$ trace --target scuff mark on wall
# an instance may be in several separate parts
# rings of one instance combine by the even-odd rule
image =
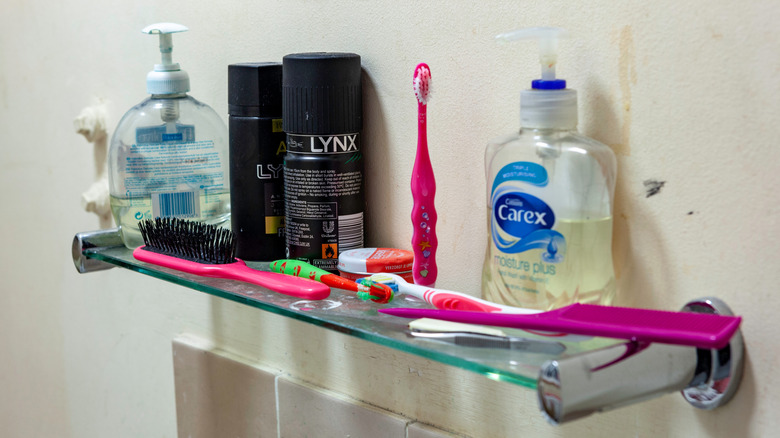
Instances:
[[[621,93],[621,97],[623,121],[621,132],[621,140],[619,144],[611,145],[615,153],[628,156],[631,150],[630,145],[630,137],[632,121],[632,91],[631,87],[637,83],[636,60],[635,47],[632,26],[628,25],[622,28],[619,39],[618,80]]]
[[[646,193],[646,197],[648,198],[655,195],[659,193],[664,186],[667,181],[660,181],[652,179],[649,179],[642,182],[645,187]]]
[[[415,374],[420,377],[422,377],[423,374],[422,371],[411,367],[409,367],[409,373],[411,374]]]

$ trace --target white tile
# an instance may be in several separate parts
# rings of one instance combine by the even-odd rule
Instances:
[[[340,394],[318,388],[285,378],[279,377],[277,385],[279,410],[280,438],[320,438],[339,437],[404,438],[407,419],[387,411],[382,410],[351,399]]]
[[[416,423],[409,424],[407,431],[407,438],[465,438],[461,435],[456,435],[434,427],[420,423],[414,422]]]
[[[247,437],[272,438],[277,436],[275,393],[275,375],[252,364],[228,352],[216,349],[206,341],[184,336],[172,341],[178,434],[179,438]]]

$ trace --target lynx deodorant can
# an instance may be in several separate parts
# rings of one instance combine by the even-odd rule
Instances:
[[[229,150],[231,211],[231,224],[236,240],[236,256],[247,261],[271,261],[285,257],[283,180],[282,173],[283,161],[286,150],[282,121],[282,64],[278,63],[241,63],[228,65]]]
[[[283,57],[283,128],[287,137],[287,149],[283,169],[285,198],[286,248],[288,258],[302,260],[322,269],[336,273],[339,253],[364,246],[365,187],[361,132],[362,128],[362,93],[360,56],[350,53],[301,53]]]

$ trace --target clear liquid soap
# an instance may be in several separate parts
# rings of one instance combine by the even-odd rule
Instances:
[[[610,147],[577,133],[577,95],[575,90],[566,88],[566,81],[555,78],[558,39],[566,35],[564,30],[556,28],[532,28],[499,35],[498,40],[539,39],[542,78],[533,81],[532,89],[521,91],[521,130],[517,133],[489,142],[485,154],[487,185],[487,214],[488,240],[482,278],[483,297],[488,300],[514,306],[547,310],[578,302],[609,305],[615,296],[616,288],[611,250],[614,188],[616,176],[616,159]]]
[[[158,23],[143,29],[143,33],[160,35],[161,62],[147,76],[147,91],[151,96],[129,110],[121,119],[111,139],[108,164],[111,208],[125,245],[131,249],[144,244],[137,226],[140,220],[158,217],[177,217],[219,225],[229,225],[230,213],[228,145],[227,128],[217,113],[209,106],[188,95],[190,88],[189,75],[172,61],[172,33],[187,31],[186,27],[172,23]]]

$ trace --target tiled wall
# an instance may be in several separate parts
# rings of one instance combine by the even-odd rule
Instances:
[[[306,384],[280,371],[259,367],[232,353],[219,349],[207,341],[184,334],[172,341],[178,436],[183,438],[214,437],[257,437],[302,438],[309,437],[326,438],[330,437],[411,438],[450,438],[458,436],[377,407],[371,406],[338,393]]]

